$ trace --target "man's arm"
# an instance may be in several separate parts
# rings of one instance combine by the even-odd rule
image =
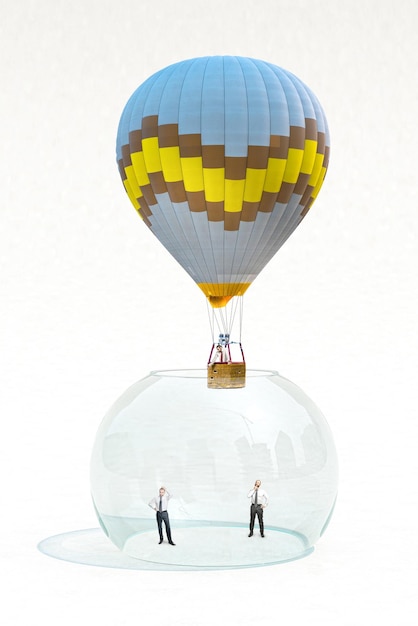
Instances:
[[[155,497],[149,502],[148,506],[149,506],[155,510],[157,509],[156,505],[156,501]]]

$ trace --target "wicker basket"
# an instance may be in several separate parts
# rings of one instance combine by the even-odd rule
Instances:
[[[208,365],[207,376],[207,382],[208,388],[220,389],[239,388],[245,387],[246,366],[245,362],[230,362],[228,363],[214,363]]]

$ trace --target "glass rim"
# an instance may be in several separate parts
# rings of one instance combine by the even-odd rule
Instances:
[[[207,378],[207,369],[187,369],[183,368],[181,369],[159,369],[150,371],[149,376],[169,377],[192,378]],[[265,369],[246,369],[246,377],[258,377],[279,376],[279,372],[277,370]]]

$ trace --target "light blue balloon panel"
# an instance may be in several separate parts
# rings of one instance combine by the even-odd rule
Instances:
[[[248,370],[246,388],[219,390],[207,389],[206,370],[155,371],[128,389],[112,407],[100,426],[93,450],[91,464],[91,492],[100,524],[113,543],[126,554],[148,563],[166,564],[169,569],[229,568],[267,565],[300,558],[309,554],[327,526],[336,500],[338,476],[337,458],[331,432],[321,412],[300,388],[273,371]],[[163,484],[172,495],[168,508],[174,545],[159,544],[155,512],[147,505]],[[264,511],[265,539],[260,536],[256,520],[254,536],[248,539],[250,501],[247,496],[257,478],[270,498]]]

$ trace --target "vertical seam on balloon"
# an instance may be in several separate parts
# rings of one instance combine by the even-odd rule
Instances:
[[[160,72],[156,75],[155,75],[149,79],[149,88],[143,100],[143,104],[141,114],[141,121],[139,130],[140,130],[142,134],[142,123],[144,118],[143,113],[147,99],[155,83],[158,78],[158,74],[162,74]],[[130,139],[131,128],[131,124],[132,118],[136,109],[136,99],[135,101],[135,105],[132,107],[129,122],[128,138],[128,142],[130,153],[130,157],[132,160],[132,153]],[[133,172],[138,186],[142,194],[142,190],[139,184],[139,182],[133,167]],[[141,97],[141,93],[137,93],[137,99]],[[137,91],[142,90],[140,86]],[[142,145],[142,138],[141,143]]]
[[[131,155],[132,155],[130,140],[131,126],[131,122],[134,110],[135,110],[137,100],[141,97],[137,90],[135,101],[135,102],[131,109],[128,126],[128,138],[129,152],[131,160],[131,165],[132,163],[132,159]],[[133,172],[135,180],[136,180],[138,188],[142,191],[139,185],[138,179],[136,175],[135,169],[132,167]],[[148,94],[152,87],[152,86],[151,84],[149,87]],[[142,115],[141,117],[141,132],[142,130]]]
[[[184,259],[189,266],[191,256],[196,261],[193,253],[190,255],[191,249],[187,250],[184,248],[178,235],[174,235],[174,234],[166,215],[163,213],[166,220],[167,226],[169,231],[174,237],[174,239],[177,243],[177,248],[183,252],[183,254],[178,255],[178,257]],[[167,187],[167,195],[169,199],[169,203],[173,220],[173,222],[177,223],[179,230],[183,235],[184,240],[188,240],[185,236],[184,230],[180,222],[169,193]],[[160,116],[161,104],[165,90],[167,89],[167,85],[171,77],[175,74],[175,69],[170,75],[163,86],[160,99],[158,108],[157,135],[158,137],[158,131],[160,124]],[[183,268],[187,270],[184,266],[186,263],[178,261]],[[176,66],[179,67],[182,63]]]
[[[215,283],[213,282],[213,278],[217,279],[217,268],[213,245],[212,235],[210,225],[209,215],[206,198],[205,187],[204,185],[204,195],[206,208],[208,236],[210,242],[213,265],[215,276],[212,276],[212,282],[210,283],[212,287],[212,291],[216,292],[215,291]],[[202,141],[203,134],[202,130],[203,108],[203,87],[205,79],[207,69],[209,62],[209,58],[207,58],[205,66],[203,70],[201,86],[200,109],[200,140],[202,152],[202,170],[203,168],[203,139]],[[210,272],[208,270],[208,277],[210,276]]]
[[[202,172],[203,170],[203,154],[202,131],[202,115],[203,93],[203,89],[204,79],[207,67],[210,59],[206,56],[205,65],[202,74],[200,101],[200,140],[202,155]],[[209,222],[208,215],[208,210],[205,192],[205,186],[203,185],[204,202],[206,207],[207,227],[207,231],[211,245],[211,254],[213,265],[214,271],[216,271],[216,266],[213,249],[212,238]],[[205,258],[208,279],[212,274]]]
[[[172,70],[162,86],[162,87],[159,99],[155,112],[157,116],[157,140],[158,138],[158,131],[160,112],[162,98],[168,82],[172,75],[175,74],[177,67],[178,69],[179,64],[172,65]],[[172,233],[172,229],[170,228],[170,224],[167,218],[167,211],[161,210],[161,206],[157,196],[157,205],[160,209],[159,213],[163,219],[165,227],[163,231],[164,236],[168,232]],[[177,254],[176,262],[183,266],[183,263],[178,259],[184,259],[188,260],[188,254]],[[179,239],[178,236],[174,236],[174,241],[178,244],[177,249],[183,252],[183,248]],[[178,223],[178,219],[176,215],[170,198],[167,189],[167,194],[169,198],[172,211]],[[159,221],[156,215],[155,217],[155,221]],[[152,182],[151,185],[152,188]]]
[[[225,222],[226,214],[225,216],[226,194],[226,135],[226,89],[225,85],[226,81],[225,72],[225,57],[222,57],[222,68],[223,74],[224,94],[223,123],[224,127],[223,129],[224,145],[224,191],[224,217],[223,240],[223,250],[222,269],[222,273],[223,279],[222,283],[225,284],[225,277],[226,279],[225,270],[225,256],[226,237]]]
[[[271,114],[270,101],[268,95],[268,91],[266,83],[262,72],[258,64],[251,60],[251,62],[256,68],[264,84],[266,92],[267,100],[269,111],[270,135],[271,138]],[[268,219],[265,224],[262,232],[259,238],[259,242],[266,231],[271,220],[273,211],[271,211]],[[249,272],[249,268],[246,277],[248,283],[248,277],[252,274]],[[254,224],[252,231],[254,230],[255,226],[255,219]],[[254,255],[252,255],[250,261],[253,259]],[[260,207],[261,198],[258,204]],[[258,216],[258,209],[257,214]],[[263,66],[264,69],[264,63]]]
[[[208,223],[208,230],[212,253],[212,257],[214,262],[214,268],[215,274],[214,278],[219,282],[217,266],[216,258],[214,252],[212,236],[210,225],[209,214],[207,209]],[[202,118],[203,110],[202,106],[203,104],[203,94],[201,100],[201,113],[200,117],[201,123],[201,134],[202,155],[203,157],[202,126],[202,122],[203,116]],[[208,58],[204,71],[202,79],[202,95],[203,93],[203,86],[209,61]],[[215,286],[218,283],[211,282],[212,290],[215,293],[217,293],[217,290]],[[206,202],[206,194],[205,196],[205,204]]]
[[[277,224],[270,231],[266,242],[264,244],[262,252],[255,250],[249,262],[254,265],[255,269],[260,263],[260,258],[266,258],[267,255],[262,253],[267,251],[267,242],[274,239],[274,234]],[[277,203],[277,198],[278,192],[276,196],[276,200],[273,209],[270,213],[269,217],[266,221],[263,229],[261,235],[260,233],[259,242],[264,236],[264,235],[271,225],[270,223],[273,219],[274,212],[274,208]],[[280,79],[274,71],[272,72],[275,77],[275,79],[279,82],[285,96],[285,98],[286,94],[281,83]],[[256,269],[257,274],[262,270]],[[263,267],[267,264],[268,261],[264,262]],[[286,102],[289,109],[287,98],[286,98]],[[290,128],[290,121],[289,123],[289,130]],[[265,82],[264,78],[263,76],[264,84]],[[270,120],[271,123],[271,117]]]
[[[280,231],[280,237],[276,240],[273,236],[267,249],[270,255],[272,249],[276,248],[276,251],[281,248],[303,219],[302,215],[295,226],[293,225],[294,219],[300,211],[300,204],[298,203],[292,211],[290,215],[286,215],[284,220],[285,213],[282,214],[272,234],[275,232]],[[302,88],[310,100],[311,98],[310,92],[307,90],[302,82],[290,73],[286,73],[286,77],[290,82],[296,91],[302,108],[305,122],[304,126],[305,128],[305,138],[306,136],[306,117],[302,99],[300,95],[299,89]],[[275,253],[274,251],[272,257]]]
[[[177,121],[179,121],[180,104],[182,96],[184,84],[187,75],[195,64],[200,62],[197,58],[188,68],[183,78],[178,101]],[[189,247],[190,253],[190,257],[194,259],[196,265],[199,269],[201,275],[204,275],[201,264],[198,261],[196,254],[191,246]],[[176,212],[173,207],[173,211],[178,224],[184,235],[186,240],[187,240],[186,232],[183,227],[183,226],[178,217]],[[189,211],[190,215],[190,222],[194,230],[196,236],[196,240],[199,241],[195,227],[192,212],[188,206]],[[204,263],[204,267],[206,268],[206,273],[209,274],[209,269],[206,260],[202,254],[202,259]],[[181,167],[183,182],[184,180],[184,173],[181,158],[180,156],[180,169]],[[172,202],[170,197],[170,202],[172,206],[173,206]],[[180,136],[178,133],[179,139],[180,141]],[[187,205],[188,205],[187,199],[186,201]]]
[[[238,269],[246,271],[245,282],[249,282],[249,278],[252,274],[249,269],[249,265],[250,267],[255,254],[254,252],[243,267],[242,262]],[[269,105],[270,121],[270,132],[271,130],[271,112],[269,100],[267,87],[262,73],[259,67],[256,62],[252,59],[247,59],[252,63],[259,73],[262,79],[266,89],[267,101]],[[269,217],[265,224],[262,232],[259,237],[259,242],[266,231],[270,222],[273,211],[271,211]],[[257,214],[254,220],[253,225],[251,229],[251,233],[249,236],[248,241],[250,240],[255,228],[256,221],[258,216],[258,208],[257,210]],[[260,200],[258,206],[259,208],[261,200]],[[249,130],[248,135],[249,137]]]
[[[247,85],[246,75],[241,62],[241,57],[234,57],[241,71],[243,80],[245,87],[247,115],[247,147],[246,168],[247,170],[248,160],[248,151],[250,131],[249,122],[249,107]],[[238,227],[238,234],[236,238],[232,262],[230,272],[230,280],[232,277],[232,267],[233,269],[237,250],[237,244],[238,244],[241,221],[243,207],[242,205],[240,215],[240,223]],[[239,284],[235,279],[234,283],[236,284],[235,289],[235,295],[239,292]],[[241,264],[240,264],[237,271],[234,274],[238,276],[240,272]]]
[[[258,253],[257,255],[253,255],[252,259],[256,267],[262,264],[262,268],[269,262],[274,255],[281,247],[286,239],[289,235],[284,238],[277,238],[277,233],[280,232],[283,226],[283,219],[286,214],[286,224],[290,221],[294,214],[293,210],[290,218],[286,213],[290,198],[283,213],[270,232],[267,240],[263,248],[264,254]],[[280,75],[284,75],[285,80],[289,80],[292,84],[293,88],[297,91],[289,77],[289,73],[280,68],[276,67],[273,71],[278,81],[282,84],[280,77]],[[292,125],[290,122],[290,116],[289,99],[285,89],[283,88],[288,111],[289,123],[289,136]],[[264,233],[270,221],[270,218],[267,222],[263,231]],[[274,209],[272,210],[271,216],[273,215]],[[257,270],[258,274],[261,270]],[[271,253],[272,249],[275,252]],[[275,204],[276,207],[277,202]]]

